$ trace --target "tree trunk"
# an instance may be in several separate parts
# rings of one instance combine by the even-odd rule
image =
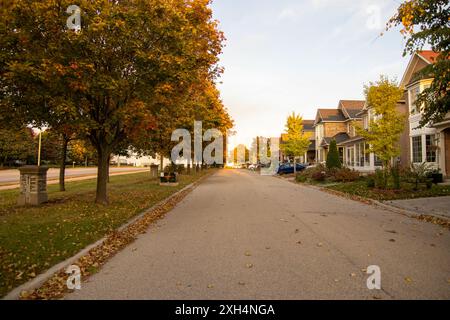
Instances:
[[[160,171],[163,172],[164,172],[164,159],[162,155],[160,157]]]
[[[111,157],[109,154],[107,162],[108,163],[107,168],[107,183],[110,183],[110,167]]]
[[[69,139],[68,139],[64,136],[62,137],[61,154],[60,162],[59,181],[59,190],[62,192],[66,191],[65,186],[65,173],[66,165],[67,151]]]
[[[107,184],[109,173],[109,165],[110,153],[105,150],[97,150],[98,154],[98,168],[97,181],[96,198],[95,202],[98,204],[106,205],[109,203],[107,195]]]

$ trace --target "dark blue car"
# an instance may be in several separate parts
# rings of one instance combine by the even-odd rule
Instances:
[[[294,164],[292,163],[281,164],[277,172],[277,174],[281,175],[286,174],[293,174],[294,172]],[[302,171],[306,169],[306,166],[302,164],[297,163],[296,166],[296,171],[298,172]]]

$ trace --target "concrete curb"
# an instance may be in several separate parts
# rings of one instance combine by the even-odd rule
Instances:
[[[447,217],[439,215],[426,213],[422,213],[409,210],[401,208],[388,204],[382,202],[377,200],[360,197],[361,196],[350,195],[339,191],[327,189],[328,188],[305,184],[300,184],[290,180],[279,177],[281,179],[287,182],[293,183],[293,184],[324,192],[333,195],[362,203],[369,205],[377,206],[383,209],[412,218],[418,218],[421,216],[432,216],[443,220],[450,221]]]
[[[55,274],[68,267],[87,254],[94,248],[101,245],[108,237],[108,234],[99,240],[83,249],[75,255],[55,265],[46,271],[34,278],[14,289],[1,299],[4,300],[19,300],[20,294],[24,291],[30,292],[40,287]],[[162,200],[153,206],[132,218],[123,225],[115,230],[121,232],[131,225],[142,219],[145,215],[163,205],[175,197],[184,192],[197,186],[201,182],[215,173],[213,173],[202,177],[198,180],[188,185],[167,198]]]

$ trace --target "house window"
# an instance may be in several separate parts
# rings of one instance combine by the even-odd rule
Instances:
[[[341,164],[344,164],[344,149],[345,148],[341,147],[339,149],[339,156]]]
[[[420,87],[418,86],[410,90],[410,109],[411,115],[414,115],[420,112],[420,108],[418,108],[416,104],[417,98],[420,93]]]
[[[359,158],[360,150],[360,144],[356,144],[355,155],[356,153],[356,166],[359,167],[360,165],[360,156]]]
[[[369,129],[369,121],[368,116],[365,116],[363,121],[364,123],[364,129],[367,130]]]
[[[360,146],[359,148],[359,152],[358,157],[360,162],[360,166],[363,167],[365,166],[365,156],[364,151],[365,153],[364,149],[365,145],[364,143],[360,143],[359,146]]]
[[[366,143],[365,146],[365,164],[366,166],[370,166],[370,154],[369,152],[370,148],[369,144]]]
[[[379,167],[383,165],[382,161],[376,154],[375,157],[375,161],[374,159],[375,163],[374,162],[375,166]]]
[[[413,163],[422,163],[422,138],[421,136],[417,136],[412,138],[412,147]]]
[[[426,161],[432,163],[436,162],[436,150],[435,137],[432,135],[426,135]]]

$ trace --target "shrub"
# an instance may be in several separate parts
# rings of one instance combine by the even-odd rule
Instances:
[[[360,173],[354,170],[350,170],[349,168],[340,168],[342,169],[335,170],[333,173],[334,180],[337,182],[352,182],[358,180],[360,177]]]
[[[431,188],[430,185],[430,180],[428,177],[429,168],[427,164],[423,163],[419,165],[412,164],[408,173],[407,172],[407,177],[409,182],[414,184],[414,189],[415,191],[419,190],[419,185],[423,183],[425,183],[427,187],[427,188]]]
[[[311,177],[314,181],[321,182],[325,181],[327,177],[326,171],[317,171],[313,173]]]
[[[329,151],[327,156],[326,165],[327,169],[332,169],[336,168],[339,169],[341,168],[341,164],[339,156],[339,153],[336,142],[335,140],[332,140],[330,144]]]
[[[398,164],[395,164],[391,169],[391,175],[393,180],[394,188],[394,189],[399,190],[401,187],[401,179],[400,168]]]
[[[308,178],[308,177],[305,173],[306,170],[301,173],[297,174],[296,179],[296,181],[300,183],[304,183],[307,182]]]
[[[367,175],[366,182],[367,187],[372,189],[376,187],[375,175],[373,174],[368,176]]]
[[[327,170],[325,166],[321,164],[318,165],[314,167],[308,168],[297,174],[296,179],[297,182],[301,182],[301,183],[309,181],[315,181],[320,182],[325,180],[329,175],[327,174]]]
[[[376,189],[377,188],[384,189],[386,186],[385,182],[384,171],[380,169],[377,169],[374,175],[374,180]]]

